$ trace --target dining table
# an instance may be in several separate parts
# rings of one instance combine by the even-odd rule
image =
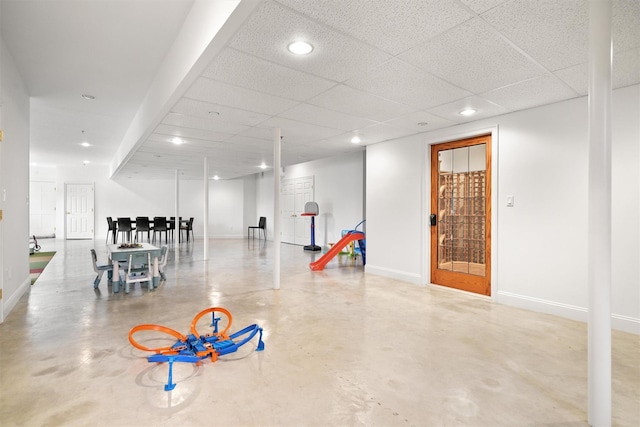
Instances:
[[[160,280],[159,266],[159,262],[161,255],[161,248],[148,243],[139,243],[135,244],[111,244],[107,245],[108,254],[113,266],[113,293],[119,292],[119,288],[122,283],[119,272],[119,262],[128,262],[131,254],[150,254],[153,266],[152,282],[149,288],[151,290],[155,289],[158,285]],[[125,293],[130,293],[129,285],[125,279],[124,283]]]

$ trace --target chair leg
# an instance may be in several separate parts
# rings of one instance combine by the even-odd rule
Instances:
[[[95,280],[94,281],[94,289],[98,289],[103,273],[103,271],[100,271],[97,275]]]

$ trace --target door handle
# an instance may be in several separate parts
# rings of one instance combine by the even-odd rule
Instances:
[[[437,218],[436,214],[431,214],[430,217],[430,225],[432,226],[436,226],[437,224]]]

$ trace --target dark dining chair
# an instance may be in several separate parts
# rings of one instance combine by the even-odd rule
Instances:
[[[117,220],[117,230],[118,234],[122,233],[126,235],[126,239],[122,238],[124,242],[132,242],[131,238],[132,232],[136,230],[132,225],[131,219],[127,217],[119,217]]]
[[[138,241],[138,234],[141,233],[147,233],[147,241],[150,242],[151,232],[151,228],[150,221],[149,217],[145,217],[139,216],[140,217],[136,217],[136,227],[135,240]]]
[[[156,233],[159,233],[160,237],[159,242],[162,243],[162,233],[165,232],[165,243],[168,243],[168,230],[166,217],[154,217],[153,223],[154,223],[152,231],[153,231],[153,241],[155,242],[156,237]]]
[[[108,230],[106,238],[106,243],[107,241],[108,243],[110,234],[112,235],[112,240],[113,244],[117,243],[117,228],[116,223],[113,219],[112,217],[107,217],[108,226]]]
[[[261,217],[260,216],[259,221],[257,226],[249,226],[248,229],[248,239],[250,230],[252,233],[253,238],[254,236],[256,228],[257,229],[259,233],[259,240],[260,238],[260,234],[261,230],[264,235],[265,241],[266,239],[266,217]]]
[[[182,232],[185,231],[186,233],[186,237],[188,243],[189,241],[189,234],[191,234],[193,238],[194,237],[193,232],[193,225],[194,217],[191,217],[184,225],[180,225],[180,239],[182,239]]]
[[[171,216],[167,224],[168,235],[169,234],[172,242],[173,240],[174,242],[174,231],[176,228],[175,216]]]

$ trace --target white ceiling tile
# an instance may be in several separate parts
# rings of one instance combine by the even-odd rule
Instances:
[[[319,94],[335,85],[335,82],[307,73],[290,68],[232,49],[225,49],[204,71],[203,76],[234,85],[294,100],[302,101]]]
[[[378,142],[395,139],[405,136],[411,135],[417,133],[415,131],[399,127],[384,123],[380,123],[360,130],[358,132],[364,144],[369,144],[368,140],[375,140]]]
[[[313,105],[302,103],[289,110],[282,113],[278,116],[290,119],[343,130],[343,131],[370,126],[377,122],[365,118],[352,116],[323,108]]]
[[[176,113],[168,113],[162,122],[162,124],[175,126],[185,128],[207,130],[229,134],[239,133],[249,127],[248,126],[236,124],[223,118],[218,114],[211,114],[210,117],[204,118],[184,115]]]
[[[408,106],[391,101],[385,99],[344,85],[339,85],[308,101],[308,103],[321,107],[358,117],[366,118],[375,121],[379,121],[396,117],[415,111],[415,109]]]
[[[252,111],[235,108],[188,98],[181,98],[171,110],[168,114],[174,113],[203,118],[208,118],[216,114],[225,121],[240,125],[253,126],[271,117],[271,115],[263,114]]]
[[[478,93],[511,84],[517,81],[534,77],[542,74],[544,70],[506,42],[480,19],[473,19],[432,40],[401,55],[400,58],[460,87],[474,93]]]
[[[636,0],[612,0],[612,36],[614,52],[621,52],[636,48],[640,48],[640,1]]]
[[[640,47],[623,52],[614,52],[613,56],[612,71],[612,88],[614,89],[629,86],[640,82]],[[581,64],[554,72],[555,75],[566,83],[581,95],[588,95],[589,74],[587,63]]]
[[[509,111],[503,107],[494,104],[478,96],[473,96],[468,98],[467,98],[433,108],[428,110],[428,112],[453,122],[460,123],[469,122],[506,113]],[[476,110],[476,114],[469,116],[460,115],[459,112],[468,108],[474,109]]]
[[[613,58],[612,84],[614,88],[624,87],[635,84],[640,83],[640,47],[638,48],[629,50],[624,52],[614,53]]]
[[[580,95],[587,95],[588,91],[588,64],[584,63],[555,71],[553,74],[564,82]]]
[[[180,137],[185,140],[190,138],[195,139],[203,139],[211,141],[226,141],[232,134],[199,129],[187,128],[163,124],[159,124],[153,133],[164,135],[167,135],[168,140],[174,137]]]
[[[279,2],[323,23],[394,55],[398,54],[439,34],[473,17],[468,11],[455,2],[445,2],[438,0],[405,0],[401,1],[377,0],[322,0],[278,0]]]
[[[455,125],[456,123],[431,114],[423,111],[411,113],[385,122],[383,123],[417,132],[425,132],[449,126]]]
[[[417,109],[424,109],[470,96],[470,92],[463,90],[407,63],[397,59],[393,59],[368,72],[348,80],[344,84],[387,99],[411,106]]]
[[[459,0],[473,10],[476,13],[480,14],[511,0]]]
[[[288,67],[340,82],[390,59],[390,55],[318,23],[274,2],[264,2],[235,36],[230,43],[231,47]],[[290,43],[299,40],[305,40],[311,43],[315,49],[310,54],[301,56],[289,54],[287,47]]]
[[[197,79],[185,95],[186,97],[198,100],[264,114],[275,115],[292,107],[298,102],[268,94],[234,86],[206,78],[201,77]]]
[[[244,136],[265,141],[269,141],[269,142],[273,140],[273,128],[262,125],[252,127],[241,133],[235,136]]]
[[[527,52],[538,62],[551,71],[560,69],[588,61],[588,1],[569,1],[511,1],[482,14],[482,18],[503,34],[520,48]]]
[[[537,106],[556,102],[561,100],[579,96],[577,93],[552,74],[546,74],[546,75],[487,92],[480,96],[511,111],[515,111]]]
[[[275,117],[264,122],[261,126],[264,126],[272,128],[280,128],[283,139],[285,141],[296,143],[305,143],[327,138],[343,133],[343,130],[321,126],[280,117]]]

